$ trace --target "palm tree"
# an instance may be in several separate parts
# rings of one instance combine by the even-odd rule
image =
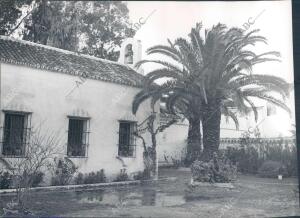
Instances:
[[[272,103],[289,111],[289,109],[284,103],[285,96],[288,96],[288,85],[284,80],[279,77],[252,73],[252,67],[257,64],[269,61],[278,61],[279,53],[274,51],[261,54],[258,55],[247,48],[254,45],[258,42],[266,43],[266,38],[254,34],[258,32],[258,29],[247,33],[238,28],[232,28],[228,30],[225,25],[219,24],[213,27],[209,30],[205,30],[205,35],[204,40],[200,35],[200,31],[202,27],[201,23],[197,23],[195,28],[192,29],[188,40],[181,38],[176,39],[174,44],[169,41],[169,46],[158,45],[148,49],[147,54],[161,54],[171,59],[170,61],[154,60],[143,60],[138,63],[137,67],[149,62],[161,65],[162,67],[147,74],[145,82],[145,87],[141,92],[137,94],[133,103],[133,114],[137,111],[139,105],[148,98],[152,98],[152,105],[164,95],[169,95],[169,111],[180,112],[190,121],[190,129],[189,134],[199,140],[200,134],[200,120],[202,124],[204,155],[209,158],[213,152],[217,151],[219,147],[221,114],[231,117],[238,127],[238,119],[230,108],[236,108],[243,113],[249,113],[249,106],[255,114],[255,119],[257,119],[257,113],[253,99],[256,98],[262,99]],[[159,86],[155,83],[156,79],[169,78],[171,79]],[[273,93],[280,94],[275,97]]]
[[[202,65],[206,65],[207,67],[196,80],[195,82],[200,84],[204,90],[201,102],[201,113],[203,133],[203,140],[204,152],[210,158],[212,153],[218,150],[220,138],[220,124],[222,111],[226,115],[230,115],[238,125],[238,119],[229,109],[231,106],[237,108],[240,112],[245,113],[249,112],[248,108],[250,107],[254,113],[257,121],[257,112],[253,101],[255,98],[264,100],[274,104],[284,109],[289,112],[289,108],[285,105],[284,100],[289,94],[289,84],[281,78],[274,76],[262,74],[254,74],[252,71],[253,66],[257,64],[269,61],[279,61],[280,53],[272,51],[264,53],[259,55],[247,49],[259,42],[266,43],[266,38],[258,35],[253,35],[260,30],[254,30],[248,33],[236,28],[227,29],[225,25],[219,24],[208,31],[206,31],[205,40],[202,40],[196,26],[192,31],[191,38],[195,40],[198,47],[198,55],[202,57]]]
[[[201,150],[200,115],[199,106],[200,108],[200,87],[192,81],[191,75],[193,72],[188,71],[186,67],[179,66],[165,61],[155,60],[151,61],[143,60],[136,64],[137,67],[148,62],[153,62],[162,65],[162,67],[147,74],[144,83],[144,89],[137,94],[133,102],[132,109],[133,113],[136,113],[141,103],[151,97],[151,104],[153,108],[157,101],[163,98],[163,96],[167,96],[166,101],[167,110],[169,113],[182,115],[189,120],[188,142],[186,163],[189,164],[193,162],[199,155]],[[167,54],[171,54],[172,58],[178,60],[184,60],[188,58],[183,56],[186,54],[181,55],[179,48],[178,50],[169,40],[170,46],[155,46],[147,50],[148,54],[156,53]],[[167,81],[160,85],[156,84],[155,81],[161,78],[170,78],[172,79]]]

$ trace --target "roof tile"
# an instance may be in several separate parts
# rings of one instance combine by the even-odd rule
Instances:
[[[143,76],[135,71],[131,68],[125,65],[110,61],[90,56],[64,50],[52,47],[15,39],[3,36],[0,36],[0,61],[2,62],[28,66],[33,68],[44,69],[74,75],[82,75],[87,74],[88,78],[111,82],[136,87],[142,87]]]

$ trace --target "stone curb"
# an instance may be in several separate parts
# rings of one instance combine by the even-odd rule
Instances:
[[[30,188],[29,191],[37,192],[42,191],[66,191],[85,190],[91,188],[111,187],[120,186],[138,185],[145,184],[151,184],[155,183],[159,181],[172,181],[176,180],[175,178],[171,177],[165,177],[167,178],[163,178],[155,180],[139,180],[131,181],[113,182],[105,183],[85,184],[74,185],[58,186],[54,186],[36,187]],[[0,189],[0,195],[3,194],[15,193],[17,189]]]
[[[105,187],[121,186],[132,185],[137,185],[141,184],[141,181],[138,180],[134,181],[128,181],[116,182],[104,183],[86,184],[73,185],[59,186],[54,186],[36,187],[31,188],[28,190],[36,192],[41,191],[59,191],[70,190],[83,189],[83,190],[88,188]],[[16,191],[16,189],[2,189],[1,191],[0,189],[0,194],[13,193],[17,192]]]

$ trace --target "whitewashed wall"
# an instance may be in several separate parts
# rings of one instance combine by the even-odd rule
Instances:
[[[252,112],[246,116],[238,115],[239,121],[239,129],[236,129],[235,123],[230,119],[226,119],[226,117],[222,116],[221,123],[221,127],[220,138],[240,138],[243,132],[248,131],[253,134],[250,136],[254,138],[253,131],[255,127],[259,128],[262,138],[288,137],[292,135],[290,131],[293,128],[291,124],[294,123],[294,118],[282,109],[276,107],[276,113],[270,116],[267,116],[267,108],[265,104],[258,108],[258,119],[256,123],[254,116]],[[188,133],[188,122],[185,120],[183,124],[179,125],[174,124],[159,135],[159,144],[158,149],[160,162],[165,162],[165,155],[170,161],[172,157],[178,160],[182,159],[183,151],[186,146],[186,141]],[[221,143],[219,148],[224,148],[227,146]],[[295,101],[292,99],[287,102]]]
[[[42,123],[42,127],[45,131],[60,132],[62,145],[66,154],[67,143],[68,115],[79,116],[86,116],[90,117],[90,130],[88,154],[88,158],[70,158],[79,167],[79,171],[85,173],[98,170],[103,169],[108,177],[114,177],[120,170],[123,166],[122,162],[116,158],[118,155],[118,139],[119,124],[118,120],[123,119],[142,121],[148,116],[150,111],[149,102],[144,103],[140,108],[136,117],[131,114],[131,104],[135,94],[140,90],[137,88],[94,80],[88,79],[76,89],[76,81],[80,81],[78,77],[60,73],[1,63],[1,126],[3,126],[4,120],[4,114],[2,110],[27,111],[32,112],[32,125],[33,127]],[[126,166],[128,173],[132,173],[143,170],[143,148],[140,140],[137,140],[136,155],[134,158],[122,158]],[[73,88],[75,90],[69,95],[68,95]]]
[[[185,120],[185,121],[179,124],[174,124],[172,125],[163,132],[158,135],[158,149],[157,147],[159,163],[160,162],[165,162],[165,158],[166,159],[171,162],[171,158],[173,158],[177,160],[179,160],[184,156],[186,147],[188,131],[188,121]]]

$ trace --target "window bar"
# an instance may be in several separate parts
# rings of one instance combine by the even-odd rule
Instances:
[[[89,136],[90,132],[90,120],[85,121],[87,122],[87,128],[88,126],[87,131],[88,131],[87,134],[87,140],[86,138],[87,142],[85,154],[87,154],[84,156],[88,157],[88,152],[89,148],[88,150],[89,144],[89,140],[90,134]]]
[[[137,127],[136,123],[133,124],[134,128],[133,136],[134,140],[134,157],[136,157],[136,150],[137,146],[136,141],[136,136],[134,134],[135,131],[136,133]]]

